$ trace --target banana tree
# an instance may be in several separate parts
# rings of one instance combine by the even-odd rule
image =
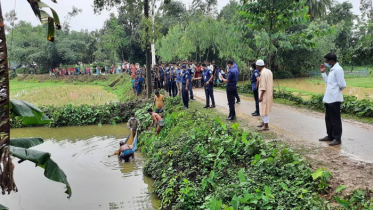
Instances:
[[[34,152],[28,148],[18,149],[15,147],[19,145],[16,140],[13,146],[11,144],[10,133],[11,104],[9,97],[9,78],[8,59],[6,38],[4,26],[4,20],[2,12],[1,3],[0,1],[0,186],[4,195],[6,192],[17,191],[17,188],[13,178],[14,165],[12,164],[11,154],[23,160],[29,160],[34,162],[39,166],[45,168],[45,176],[53,180],[64,182],[63,173],[60,173],[57,168],[55,173],[51,173],[51,169],[55,168],[56,164],[50,159],[50,155],[39,156],[38,157],[30,155]],[[48,26],[47,40],[53,42],[55,34],[55,29],[61,29],[59,18],[56,12],[46,4],[38,0],[27,0],[35,14],[43,25],[45,22]],[[65,179],[67,184],[67,192],[71,197],[71,190],[68,184],[65,175]],[[52,17],[44,10],[45,8],[50,9],[52,13]],[[30,145],[35,145],[38,141],[40,144],[40,140],[36,141],[30,140]],[[25,122],[27,125],[27,119],[31,117],[26,115]],[[56,3],[56,0],[50,0],[55,3]],[[18,104],[13,106],[18,108]],[[35,113],[32,110],[31,113]]]

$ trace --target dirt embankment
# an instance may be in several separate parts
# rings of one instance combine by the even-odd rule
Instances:
[[[14,80],[22,81],[26,81],[28,80],[41,82],[52,81],[62,81],[67,83],[76,82],[82,82],[87,83],[97,81],[109,81],[113,80],[114,77],[119,79],[118,82],[123,75],[99,75],[101,76],[93,75],[76,75],[60,76],[40,75],[33,75],[27,74],[29,75],[20,75]]]

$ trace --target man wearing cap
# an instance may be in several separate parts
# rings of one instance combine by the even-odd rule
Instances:
[[[263,60],[258,60],[256,63],[256,67],[260,73],[259,88],[259,111],[262,118],[262,122],[259,126],[258,124],[259,130],[260,131],[264,131],[269,130],[269,125],[268,127],[269,121],[269,114],[272,110],[273,98],[273,75],[270,69],[265,68],[265,64]]]
[[[232,121],[236,119],[235,104],[235,94],[237,90],[237,84],[239,75],[237,67],[235,67],[233,61],[229,59],[227,63],[229,68],[229,73],[227,79],[226,79],[222,77],[219,79],[221,80],[226,83],[227,83],[227,94],[229,109],[229,115],[227,119],[228,120]]]
[[[202,108],[205,108],[215,108],[215,102],[213,92],[213,82],[214,76],[213,71],[207,68],[205,64],[202,64],[202,68],[203,70],[202,75],[205,86],[206,106]],[[210,97],[212,102],[212,103],[211,107],[210,106]]]
[[[182,72],[182,96],[184,107],[184,109],[186,109],[190,106],[188,106],[189,101],[188,92],[188,88],[190,81],[190,76],[189,71],[186,70],[186,66],[184,64],[182,67],[183,71]]]

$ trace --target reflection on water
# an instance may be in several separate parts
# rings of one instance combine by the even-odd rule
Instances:
[[[117,157],[107,157],[111,154],[118,148],[120,140],[127,136],[128,132],[123,126],[88,126],[84,127],[38,128],[12,129],[11,137],[40,136],[46,139],[46,142],[33,148],[33,149],[50,152],[53,158],[66,173],[73,192],[71,199],[67,199],[65,194],[63,185],[44,178],[42,168],[35,168],[34,164],[26,161],[20,164],[16,163],[17,159],[14,159],[15,165],[15,180],[20,192],[0,197],[0,203],[12,209],[32,209],[48,210],[85,209],[153,209],[158,206],[157,199],[150,193],[154,190],[151,188],[152,180],[144,176],[142,172],[142,167],[145,160],[140,153],[135,153],[135,159],[128,163],[123,163],[118,161]]]
[[[314,93],[324,94],[325,92],[325,87],[326,87],[324,82],[321,78],[319,82],[314,82],[306,81],[309,79],[305,79],[301,78],[303,79],[278,79],[274,81],[275,89],[279,89],[278,88],[279,85],[281,89],[286,88],[288,88],[295,89],[303,91],[308,91]],[[373,88],[371,88],[349,87],[347,83],[347,87],[343,90],[343,94],[346,95],[356,96],[359,100],[367,98],[368,99],[373,99]]]

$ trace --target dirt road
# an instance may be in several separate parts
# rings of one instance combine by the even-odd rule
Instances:
[[[284,105],[274,104],[272,112],[269,116],[270,118],[270,128],[277,133],[281,133],[299,141],[304,141],[308,144],[310,143],[316,146],[324,146],[331,150],[332,153],[337,153],[350,159],[361,161],[368,163],[373,163],[373,125],[355,122],[348,120],[343,120],[343,126],[342,145],[340,146],[329,147],[327,143],[321,143],[317,140],[322,137],[326,136],[326,131],[324,118],[324,114],[304,109],[287,106]],[[252,123],[260,121],[261,117],[252,117],[251,114],[255,109],[254,101],[250,98],[242,97],[240,104],[236,104],[236,110],[238,117],[243,116],[249,116],[249,119]],[[228,109],[226,91],[214,90],[214,94],[217,108],[225,113]],[[198,100],[205,101],[205,95],[204,91],[201,87],[200,89],[194,89],[194,94]]]

